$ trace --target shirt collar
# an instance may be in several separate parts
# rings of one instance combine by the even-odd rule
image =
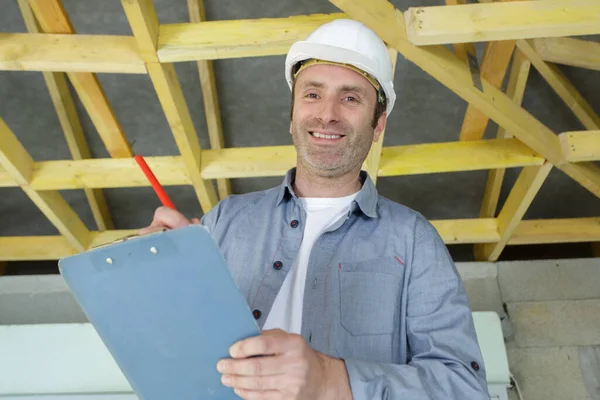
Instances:
[[[361,171],[359,178],[363,184],[352,204],[351,212],[354,212],[358,208],[367,216],[371,218],[378,218],[377,211],[377,206],[378,194],[375,186],[373,182],[366,171]],[[297,197],[293,189],[293,184],[296,172],[296,168],[294,167],[287,172],[283,182],[280,187],[276,203],[278,207],[283,201],[287,201],[291,198]]]

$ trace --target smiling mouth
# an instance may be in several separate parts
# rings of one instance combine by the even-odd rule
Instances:
[[[330,140],[335,140],[340,139],[344,137],[344,135],[334,134],[327,134],[314,131],[308,131],[309,134],[314,137],[319,139]]]

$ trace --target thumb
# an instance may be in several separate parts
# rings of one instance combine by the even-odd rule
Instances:
[[[191,223],[194,224],[200,224],[201,222],[201,220],[197,218],[191,218]]]

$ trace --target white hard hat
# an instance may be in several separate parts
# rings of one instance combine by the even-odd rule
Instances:
[[[287,55],[285,63],[285,74],[288,85],[292,90],[294,75],[294,66],[299,62],[311,59],[321,60],[341,64],[347,64],[367,73],[379,83],[385,94],[387,101],[386,111],[388,117],[394,106],[396,96],[393,85],[393,71],[389,54],[384,43],[377,34],[360,22],[346,19],[338,19],[321,26],[311,33],[306,40],[297,42],[292,45]]]

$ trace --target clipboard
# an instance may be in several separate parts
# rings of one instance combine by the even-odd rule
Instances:
[[[216,369],[217,360],[229,357],[228,349],[233,343],[246,338],[259,335],[260,331],[245,299],[238,289],[229,272],[222,254],[208,231],[202,225],[192,225],[183,228],[134,237],[59,260],[59,270],[78,303],[137,395],[142,400],[161,400],[238,399],[233,390],[220,384],[221,375]]]

